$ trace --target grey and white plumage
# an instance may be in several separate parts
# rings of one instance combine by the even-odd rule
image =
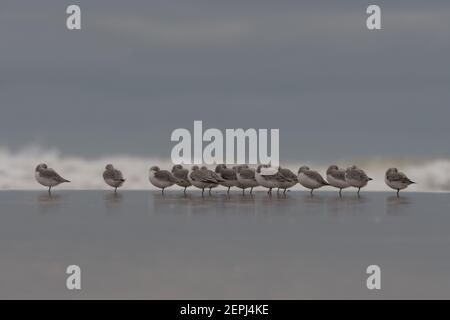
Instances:
[[[313,190],[325,186],[329,185],[327,181],[316,171],[310,170],[310,168],[306,166],[303,166],[299,168],[298,173],[298,180],[301,185],[311,190],[311,194],[313,194]]]
[[[238,181],[238,187],[243,189],[243,195],[244,193],[246,188],[250,188],[250,194],[252,194],[253,188],[259,185],[255,178],[255,169],[251,168],[250,168],[246,165],[240,165],[242,166],[237,166],[235,167],[237,179]]]
[[[283,193],[286,193],[286,190],[294,186],[298,183],[298,177],[290,170],[286,168],[282,168],[280,166],[278,170],[279,176],[279,187],[280,189],[284,189]]]
[[[397,196],[399,196],[400,189],[401,190],[402,190],[406,188],[410,185],[415,183],[407,177],[404,173],[400,172],[399,172],[397,168],[389,168],[386,173],[385,176],[385,183],[391,188],[397,191]]]
[[[230,168],[227,168],[225,164],[220,164],[216,166],[215,171],[215,172],[224,180],[220,182],[221,185],[228,188],[227,193],[229,193],[230,188],[236,186],[237,186],[238,182],[236,174],[236,171]]]
[[[38,183],[49,188],[48,191],[51,192],[51,188],[65,182],[70,182],[69,180],[65,179],[58,174],[54,169],[50,168],[44,163],[42,163],[37,166],[35,170],[35,179],[36,179]]]
[[[209,188],[212,184],[214,184],[218,183],[218,181],[212,178],[208,172],[207,170],[203,170],[201,169],[196,165],[194,165],[191,169],[191,171],[188,176],[188,178],[191,184],[196,187],[200,189],[202,189],[202,196],[205,188]]]
[[[368,177],[366,173],[361,169],[360,169],[356,166],[354,165],[346,169],[345,176],[345,178],[347,182],[348,182],[350,186],[358,188],[358,190],[357,194],[359,195],[360,193],[360,189],[364,187],[368,184],[369,181],[373,180],[372,178]]]
[[[271,166],[266,164],[259,164],[255,171],[255,178],[258,184],[263,187],[268,188],[268,194],[271,194],[273,188],[279,188],[280,182],[280,180],[284,180],[280,175],[280,174],[276,168],[271,168]],[[270,170],[263,170],[266,169],[270,169],[268,168],[274,169],[272,174],[263,174],[265,173],[269,171]]]
[[[105,170],[103,173],[103,178],[105,182],[105,183],[114,188],[116,193],[117,188],[122,186],[125,181],[125,179],[124,179],[121,171],[114,168],[115,167],[111,164],[107,164],[109,165],[106,165]]]
[[[178,182],[178,179],[173,176],[170,172],[166,170],[161,170],[158,166],[154,166],[150,168],[149,173],[149,181],[155,186],[162,189],[162,193],[164,193],[164,189],[173,185]]]
[[[176,184],[184,188],[184,193],[186,193],[186,188],[190,186],[191,186],[191,184],[188,178],[189,170],[183,167],[182,165],[178,164],[179,165],[174,165],[172,169],[172,173],[173,175],[177,180]]]
[[[209,185],[208,186],[209,190],[209,194],[211,194],[211,189],[217,187],[220,183],[224,181],[217,173],[213,171],[208,169],[206,166],[203,166],[199,169],[206,172],[207,176],[210,180],[211,181]]]
[[[339,195],[341,195],[342,189],[344,189],[350,187],[349,183],[346,181],[345,176],[345,171],[344,169],[340,169],[339,167],[335,165],[328,166],[330,167],[326,170],[327,180],[330,185],[339,189]]]

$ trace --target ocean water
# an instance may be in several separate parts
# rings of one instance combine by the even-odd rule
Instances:
[[[55,189],[51,197],[44,191],[0,191],[0,298],[46,299],[51,298],[73,299],[77,298],[92,299],[307,299],[360,298],[364,299],[431,298],[450,298],[450,195],[443,193],[405,193],[398,199],[393,192],[362,192],[360,199],[352,191],[346,191],[341,199],[336,192],[318,192],[312,197],[306,192],[288,192],[286,196],[269,196],[263,191],[251,196],[234,192],[229,196],[217,189],[211,196],[192,191],[186,196],[176,190],[168,190],[164,196],[158,191],[124,190],[115,195],[112,191],[86,190],[76,191]],[[81,267],[81,290],[69,291],[66,287],[66,267],[74,264]],[[368,290],[366,286],[366,267],[374,264],[381,267],[381,290]]]

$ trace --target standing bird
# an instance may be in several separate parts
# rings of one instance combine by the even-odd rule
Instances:
[[[42,185],[48,187],[48,193],[51,194],[51,188],[65,182],[70,182],[70,181],[63,178],[54,170],[52,168],[48,168],[46,164],[43,163],[38,165],[35,170],[35,177],[37,181],[38,182]]]
[[[166,170],[160,170],[159,166],[154,166],[150,168],[149,173],[149,181],[155,186],[162,189],[162,194],[164,194],[164,189],[171,186],[179,181],[175,178],[170,172]]]
[[[211,189],[217,187],[220,183],[224,181],[217,173],[213,171],[208,169],[206,166],[202,166],[201,169],[202,170],[207,174],[207,176],[210,180],[211,181],[208,186],[209,190],[209,195],[211,195]]]
[[[292,187],[298,183],[298,177],[291,170],[284,168],[278,167],[278,172],[281,178],[282,178],[279,183],[279,187],[280,189],[284,189],[283,194],[285,194],[287,189]]]
[[[327,176],[327,180],[330,185],[339,189],[339,196],[342,196],[342,189],[344,189],[350,187],[349,183],[346,181],[345,176],[345,170],[343,169],[339,169],[339,167],[335,165],[330,165],[326,172]]]
[[[368,184],[369,181],[373,180],[372,178],[368,177],[366,173],[361,169],[354,165],[346,169],[345,175],[345,179],[350,186],[358,188],[358,192],[357,193],[359,197],[360,193],[360,189]]]
[[[303,166],[299,168],[298,173],[298,180],[301,185],[311,190],[310,192],[312,196],[313,194],[313,190],[316,189],[320,188],[320,187],[329,185],[330,184],[326,181],[324,179],[317,171],[314,171],[310,170],[310,168],[306,166]]]
[[[269,189],[266,193],[270,194],[272,193],[272,189],[275,188],[279,187],[280,181],[281,180],[285,180],[281,178],[280,173],[275,169],[277,168],[272,168],[268,165],[259,164],[255,172],[255,178],[258,184],[261,186]]]
[[[191,184],[196,187],[200,189],[202,189],[202,195],[203,197],[205,187],[206,188],[210,188],[211,184],[217,183],[217,181],[211,178],[206,170],[199,169],[198,165],[194,165],[191,169],[191,171],[188,176],[188,178]]]
[[[259,185],[255,178],[255,169],[249,168],[246,164],[241,166],[234,167],[236,168],[236,174],[238,182],[238,187],[243,189],[242,190],[244,196],[245,192],[246,187],[247,188],[251,188],[250,190],[250,194],[252,194],[252,192],[253,188]]]
[[[103,173],[103,178],[105,182],[105,183],[114,188],[115,188],[114,192],[116,193],[117,192],[117,188],[122,186],[125,181],[125,179],[124,179],[121,171],[114,168],[112,164],[108,164],[107,166],[106,164],[105,170]]]
[[[237,186],[238,182],[237,180],[236,171],[230,168],[227,168],[225,164],[220,164],[216,166],[215,171],[224,181],[220,182],[221,185],[228,188],[227,193],[228,195],[231,187]]]
[[[178,164],[179,165],[174,165],[172,169],[172,173],[175,178],[178,179],[178,182],[176,182],[177,185],[183,187],[184,187],[184,194],[186,194],[186,191],[187,187],[191,186],[191,183],[190,183],[188,178],[189,170],[182,167],[182,165]]]
[[[385,183],[391,188],[395,190],[397,190],[397,197],[399,197],[399,194],[400,190],[407,188],[410,184],[415,184],[415,182],[411,181],[404,173],[400,172],[399,172],[397,168],[389,168],[386,173],[385,176]]]

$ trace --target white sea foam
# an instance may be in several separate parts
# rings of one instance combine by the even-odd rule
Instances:
[[[56,170],[64,177],[71,180],[71,184],[64,184],[57,187],[64,189],[108,189],[102,178],[102,174],[106,164],[111,163],[122,171],[127,180],[122,189],[155,189],[148,181],[148,171],[151,166],[157,165],[164,169],[170,169],[173,165],[169,159],[150,158],[128,155],[112,155],[93,158],[87,158],[63,155],[57,149],[46,149],[39,147],[30,147],[14,152],[7,148],[0,147],[0,190],[17,189],[39,189],[43,188],[34,180],[34,171],[37,164],[44,162]],[[442,159],[415,161],[380,159],[373,159],[366,161],[332,163],[344,167],[355,164],[364,169],[373,180],[364,190],[370,191],[384,191],[389,190],[384,181],[384,174],[387,168],[396,166],[418,184],[410,186],[407,191],[434,192],[441,192],[450,191],[450,159]],[[328,165],[321,163],[306,163],[313,169],[318,171],[324,175]],[[296,173],[300,164],[291,164],[283,165]],[[297,185],[293,190],[303,190],[301,186]]]

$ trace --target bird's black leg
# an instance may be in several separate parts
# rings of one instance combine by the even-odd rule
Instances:
[[[342,197],[342,188],[340,188],[339,192],[339,196]]]
[[[313,190],[315,189],[311,189],[310,194],[312,197],[313,195]]]
[[[242,190],[242,194],[244,197],[245,193],[245,188],[243,188]]]
[[[230,187],[229,185],[227,192],[228,195],[230,191]]]
[[[162,189],[162,195],[164,195],[164,186]]]
[[[250,194],[252,194],[253,188],[254,187],[251,187]]]
[[[117,193],[117,187],[115,187],[114,193]]]
[[[184,193],[186,196],[186,191],[187,187],[185,187],[184,189]]]
[[[287,189],[284,189],[283,193],[285,196],[286,192]]]
[[[397,198],[399,198],[399,195],[400,189],[397,189]]]
[[[268,192],[266,193],[271,194],[272,188],[269,188]]]
[[[202,188],[202,198],[204,194],[204,188]]]
[[[212,187],[210,187],[209,190],[209,195],[211,195],[211,191]]]
[[[357,194],[359,198],[360,195],[360,189],[362,188],[358,188]]]
[[[50,196],[51,194],[51,186],[49,186],[48,193]]]

